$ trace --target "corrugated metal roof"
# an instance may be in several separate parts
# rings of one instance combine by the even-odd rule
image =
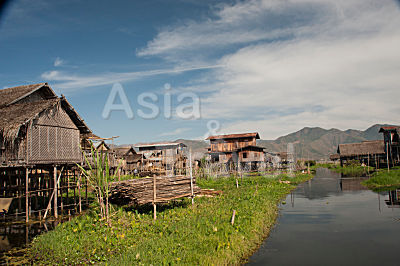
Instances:
[[[223,139],[239,138],[243,138],[254,137],[257,139],[260,139],[259,134],[256,132],[252,133],[245,133],[233,134],[221,135],[209,136],[206,140]]]

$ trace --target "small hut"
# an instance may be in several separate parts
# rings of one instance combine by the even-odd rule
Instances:
[[[127,174],[132,174],[136,168],[137,171],[140,167],[142,159],[142,155],[137,153],[134,149],[135,148],[128,146],[130,147],[117,147],[113,149],[115,153],[116,157],[117,160],[122,161],[121,167],[120,167],[122,174],[126,175]]]
[[[80,184],[77,180],[76,164],[82,163],[82,154],[80,148],[80,143],[91,131],[84,121],[70,104],[65,97],[58,97],[47,83],[26,85],[0,90],[0,181],[2,185],[0,191],[0,197],[6,198],[26,199],[25,215],[27,220],[30,213],[37,212],[46,205],[43,201],[53,198],[55,217],[59,207],[64,208],[62,196],[61,203],[57,201],[59,195],[71,189],[80,189]],[[34,206],[30,201],[31,196],[41,197],[40,201],[36,198]],[[21,214],[21,208],[13,208],[16,215]]]
[[[350,161],[355,160],[359,161],[366,164],[373,165],[379,168],[380,164],[384,163],[385,157],[385,148],[383,140],[377,140],[375,141],[366,141],[359,143],[339,144],[337,151],[340,157],[340,164],[342,165]]]

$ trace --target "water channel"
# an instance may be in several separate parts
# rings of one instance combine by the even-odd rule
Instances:
[[[280,205],[280,214],[276,225],[269,236],[258,250],[249,260],[249,265],[386,265],[400,265],[400,256],[399,252],[400,242],[400,190],[379,192],[379,193],[369,190],[361,185],[362,178],[343,178],[338,174],[326,169],[320,168],[313,179],[301,185],[289,195]]]

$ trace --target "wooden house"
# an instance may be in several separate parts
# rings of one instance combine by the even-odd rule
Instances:
[[[386,158],[392,166],[400,164],[400,136],[399,138],[400,130],[400,126],[385,126],[380,128],[379,132],[384,134],[383,135],[384,143],[384,147],[386,155]]]
[[[232,164],[236,166],[241,166],[243,167],[248,166],[251,168],[256,168],[258,164],[265,163],[264,148],[257,145],[256,140],[260,138],[258,133],[244,133],[242,134],[237,134],[221,135],[211,136],[206,139],[210,141],[210,145],[208,149],[208,153],[212,162],[217,162],[225,164]]]
[[[57,202],[58,195],[71,189],[81,189],[77,176],[76,165],[82,162],[82,155],[79,143],[90,135],[91,131],[76,111],[64,97],[58,97],[47,83],[38,84],[26,85],[0,90],[0,181],[2,185],[0,189],[0,197],[18,199],[20,207],[22,198],[25,197],[26,201],[25,215],[27,220],[29,215],[43,207],[43,200],[36,200],[34,205],[30,202],[31,197],[40,197],[48,200],[53,193],[54,209],[56,218],[58,208],[64,209],[62,196]],[[13,209],[17,217],[22,211],[21,207]]]
[[[366,141],[359,143],[339,144],[338,147],[337,152],[340,158],[340,163],[342,166],[348,162],[354,160],[360,161],[360,162],[378,167],[385,162],[385,146],[383,140],[377,140],[375,141]]]
[[[179,142],[158,142],[156,143],[148,143],[138,144],[134,146],[138,149],[138,153],[142,155],[141,171],[146,171],[163,174],[169,175],[178,174],[184,174],[186,169],[186,162],[187,158],[186,153],[186,144]]]
[[[133,147],[117,147],[113,149],[115,153],[116,157],[117,160],[122,162],[120,167],[121,169],[122,174],[133,174],[134,170],[139,170],[141,166],[142,160],[142,155],[137,153],[134,149]]]

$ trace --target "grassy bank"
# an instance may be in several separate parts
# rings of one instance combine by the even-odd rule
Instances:
[[[323,168],[327,168],[332,170],[338,173],[340,173],[344,176],[351,177],[359,177],[367,175],[375,170],[374,167],[369,166],[369,173],[368,171],[368,167],[366,166],[362,166],[359,164],[354,163],[342,166],[334,164],[317,164],[314,168],[322,167]]]
[[[381,188],[400,187],[400,169],[398,168],[393,168],[395,169],[391,169],[389,172],[385,169],[382,169],[375,173],[374,174],[371,178],[363,182],[364,185],[371,189]]]
[[[38,264],[86,264],[104,262],[111,265],[130,264],[151,264],[155,265],[164,264],[239,264],[253,252],[263,240],[273,225],[278,214],[277,203],[298,184],[312,177],[309,175],[297,175],[294,179],[282,176],[273,178],[257,177],[245,178],[239,181],[239,188],[236,188],[236,183],[234,178],[198,180],[198,184],[204,188],[211,188],[224,191],[222,195],[210,198],[202,197],[196,197],[193,207],[188,199],[176,201],[159,208],[158,218],[155,223],[152,219],[151,208],[136,210],[120,208],[115,211],[111,218],[111,226],[107,226],[105,222],[100,220],[95,212],[85,214],[59,226],[55,230],[40,236],[33,242],[27,253],[30,260]],[[233,210],[237,210],[234,226],[230,222]],[[291,181],[291,185],[280,181],[278,179]]]

